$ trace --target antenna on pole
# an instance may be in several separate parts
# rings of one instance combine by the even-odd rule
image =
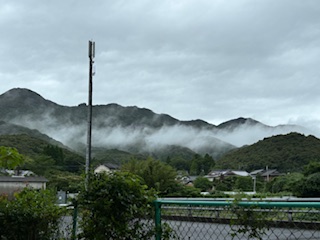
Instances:
[[[88,55],[89,59],[89,84],[88,105],[88,126],[87,131],[88,129],[87,136],[87,142],[86,155],[85,176],[85,188],[86,192],[88,190],[89,178],[90,165],[91,157],[91,146],[92,126],[92,85],[93,71],[93,67],[95,55],[95,42],[91,41],[89,41]]]

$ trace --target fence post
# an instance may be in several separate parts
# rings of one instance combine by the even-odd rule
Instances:
[[[71,238],[72,240],[76,240],[76,236],[77,224],[78,206],[77,200],[74,200],[74,204],[72,205],[74,205],[73,220],[72,236]]]
[[[154,201],[155,209],[155,220],[156,236],[156,240],[161,240],[162,231],[161,224],[161,203],[156,200]]]

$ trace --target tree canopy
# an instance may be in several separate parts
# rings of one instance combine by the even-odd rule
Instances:
[[[268,165],[270,169],[274,168],[282,172],[303,172],[303,166],[312,161],[320,162],[320,140],[313,136],[306,136],[296,133],[289,133],[291,134],[273,136],[273,137],[266,138],[252,145],[239,148],[228,153],[216,162],[218,168],[225,169],[233,168],[249,171],[263,168]]]
[[[82,191],[79,197],[79,203],[82,209],[84,209],[82,218],[81,227],[83,232],[79,238],[90,239],[150,239],[154,233],[153,225],[148,225],[146,218],[151,217],[151,205],[154,198],[154,193],[146,188],[141,178],[131,173],[125,172],[114,172],[116,173],[106,174],[104,173],[91,176],[87,191]]]
[[[133,159],[127,163],[122,166],[122,170],[133,173],[141,177],[144,181],[147,186],[156,190],[160,195],[164,195],[171,192],[177,183],[176,183],[175,179],[177,175],[176,171],[169,165],[159,160],[156,160],[150,157],[146,160],[141,160]]]
[[[16,148],[10,147],[0,146],[0,167],[7,169],[14,169],[18,166],[22,164],[24,161],[24,156],[20,154]]]

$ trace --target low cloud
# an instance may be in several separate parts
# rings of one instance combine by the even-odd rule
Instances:
[[[224,130],[203,130],[178,124],[171,126],[164,126],[160,128],[142,127],[144,126],[134,127],[130,126],[124,127],[117,125],[109,126],[115,120],[107,117],[104,121],[104,126],[99,128],[93,125],[92,138],[92,145],[96,147],[115,148],[123,150],[128,150],[134,148],[139,149],[140,152],[148,152],[161,149],[163,147],[170,145],[182,146],[190,149],[196,152],[207,151],[211,153],[232,145],[239,147],[252,144],[264,138],[280,134],[286,134],[292,132],[297,132],[308,135],[311,134],[318,135],[307,128],[296,125],[285,125],[272,127],[261,125],[254,125],[244,124],[232,130],[222,129]],[[87,126],[85,123],[79,124],[73,124],[69,121],[61,122],[54,118],[50,112],[37,119],[26,116],[21,118],[15,118],[12,122],[32,129],[36,129],[54,139],[59,141],[72,148],[76,148],[80,146],[85,146],[87,139]],[[316,125],[318,122],[309,122],[309,126]]]

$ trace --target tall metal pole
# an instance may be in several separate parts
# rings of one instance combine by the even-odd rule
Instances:
[[[91,41],[89,41],[89,49],[88,53],[89,59],[89,84],[88,105],[88,117],[87,138],[86,158],[85,175],[85,188],[86,192],[88,190],[89,178],[90,165],[91,157],[91,145],[92,125],[92,86],[93,70],[93,66],[95,54],[95,42]]]

